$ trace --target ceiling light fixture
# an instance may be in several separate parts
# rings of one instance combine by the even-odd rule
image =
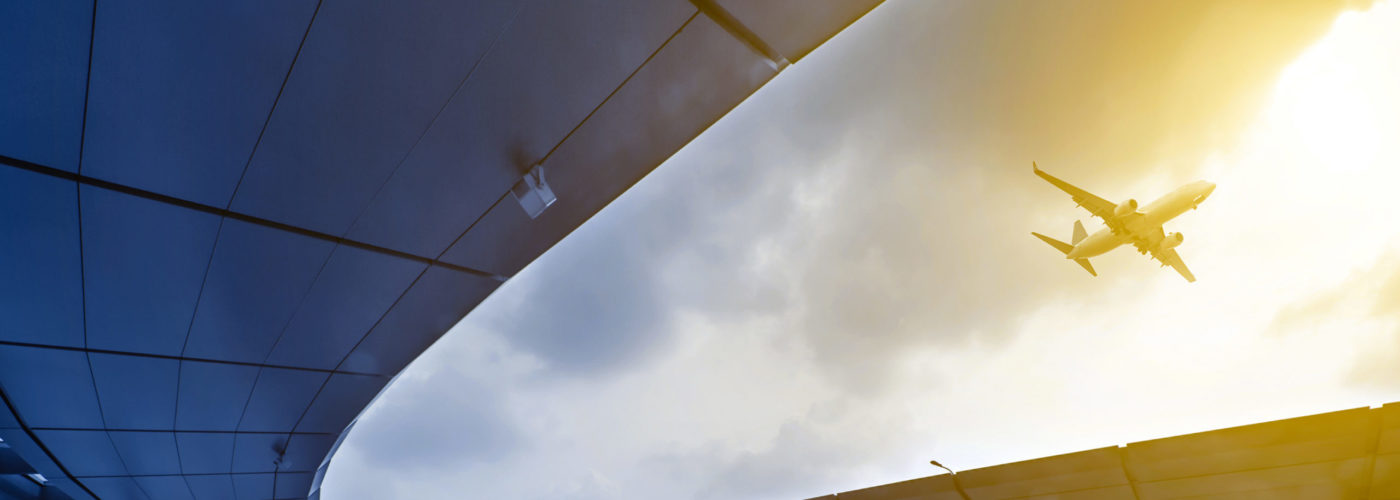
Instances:
[[[512,187],[511,192],[522,208],[531,219],[535,219],[547,208],[557,200],[555,194],[545,181],[543,164],[535,164],[525,175],[525,176]]]

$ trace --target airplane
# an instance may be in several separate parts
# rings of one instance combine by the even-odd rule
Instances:
[[[1171,266],[1190,283],[1196,279],[1175,250],[1185,239],[1180,232],[1165,233],[1161,225],[1186,211],[1196,209],[1214,190],[1217,185],[1203,180],[1187,184],[1140,208],[1136,200],[1129,199],[1121,203],[1114,203],[1092,194],[1046,173],[1033,162],[1034,173],[1070,195],[1076,204],[1085,208],[1095,217],[1102,219],[1106,227],[1090,236],[1080,221],[1075,220],[1071,242],[1066,243],[1036,232],[1030,233],[1065,254],[1066,259],[1073,260],[1093,276],[1097,274],[1088,259],[1108,252],[1124,244],[1131,244],[1143,255],[1149,254],[1164,267]]]

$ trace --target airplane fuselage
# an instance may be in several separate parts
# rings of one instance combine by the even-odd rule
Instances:
[[[1071,251],[1065,257],[1069,259],[1088,258],[1104,254],[1124,244],[1134,243],[1139,245],[1140,250],[1149,245],[1161,244],[1157,229],[1166,222],[1196,207],[1209,196],[1216,186],[1206,181],[1198,181],[1183,186],[1163,196],[1133,213],[1127,214],[1118,219],[1122,224],[1124,230],[1118,231],[1106,227],[1076,243]]]

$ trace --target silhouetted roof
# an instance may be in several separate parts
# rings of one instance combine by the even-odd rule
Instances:
[[[0,187],[0,498],[301,498],[318,496],[320,478],[347,426],[399,371],[495,289],[782,70],[872,8],[879,0],[654,0],[538,2],[476,1],[261,0],[232,2],[47,0],[0,4]],[[535,164],[541,164],[559,201],[532,220],[509,193]]]
[[[1222,499],[1400,499],[1400,402],[1377,408],[1361,408],[1141,442],[935,476],[820,497],[816,499],[857,500],[962,500],[1018,499],[1103,500]]]

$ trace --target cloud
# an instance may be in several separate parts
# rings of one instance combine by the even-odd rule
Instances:
[[[431,470],[450,470],[473,465],[498,461],[526,446],[525,439],[518,430],[498,389],[474,381],[449,366],[439,368],[423,378],[397,379],[393,391],[376,404],[373,418],[365,418],[355,427],[357,449],[364,454],[366,465],[373,467]]]
[[[1387,389],[1400,389],[1400,250],[1391,250],[1369,267],[1353,273],[1341,283],[1283,308],[1272,323],[1269,330],[1276,334],[1325,334],[1333,328],[1363,328],[1366,324],[1380,333],[1358,351],[1357,357],[1348,377],[1349,382],[1356,385]]]
[[[647,238],[621,238],[604,228],[594,231],[582,232],[558,248],[557,257],[533,266],[499,292],[503,294],[518,291],[512,307],[505,311],[484,314],[500,335],[518,348],[538,356],[561,375],[581,375],[612,370],[633,362],[666,342],[669,320],[662,292],[649,270],[655,258],[645,246]]]
[[[845,399],[833,399],[812,404],[804,413],[779,423],[771,437],[764,442],[736,449],[718,440],[681,450],[672,450],[643,459],[640,465],[651,473],[680,486],[677,498],[741,500],[745,499],[804,498],[818,493],[835,491],[853,483],[859,484],[871,463],[905,462],[920,472],[935,473],[925,469],[926,459],[910,459],[912,444],[928,439],[926,432],[909,429],[908,414],[897,410],[899,403],[891,399],[858,403]],[[873,407],[885,410],[879,413],[868,411]],[[895,467],[905,474],[910,467]],[[922,457],[917,449],[911,455]]]
[[[1360,356],[1354,369],[1351,374],[1350,380],[1355,384],[1390,390],[1400,388],[1400,329],[1396,329],[1389,337],[1389,342],[1385,343],[1383,339]]]

